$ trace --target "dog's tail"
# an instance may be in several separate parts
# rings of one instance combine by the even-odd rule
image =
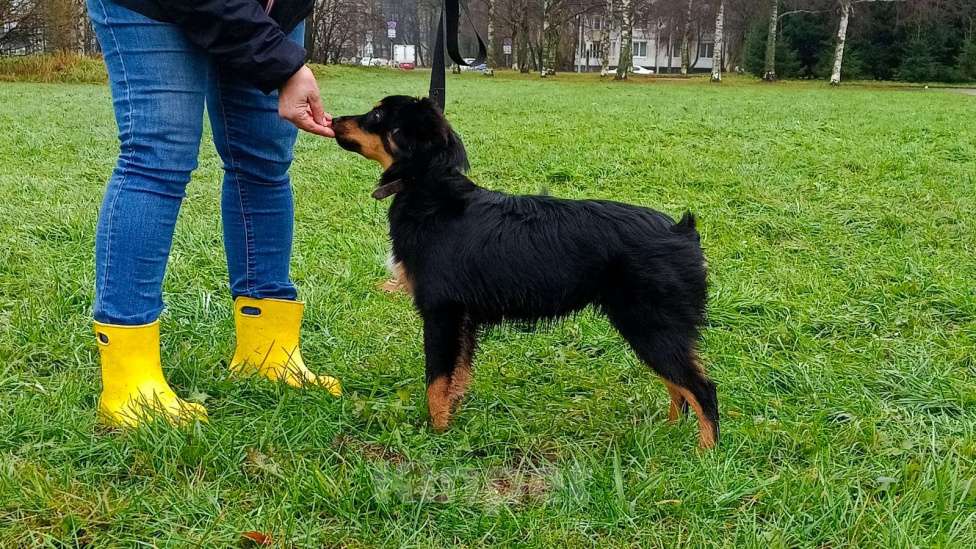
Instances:
[[[671,231],[675,233],[689,236],[699,240],[700,238],[696,228],[696,218],[690,211],[686,211],[677,223],[671,226]]]

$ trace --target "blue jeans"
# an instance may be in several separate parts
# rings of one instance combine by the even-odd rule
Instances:
[[[88,10],[104,54],[119,132],[120,154],[101,206],[96,237],[96,280],[94,314],[96,322],[137,326],[155,321],[163,310],[162,283],[179,209],[192,171],[196,169],[205,104],[224,171],[221,206],[223,237],[233,297],[296,299],[296,291],[289,274],[294,219],[293,200],[288,171],[298,130],[277,115],[277,93],[266,95],[220,68],[208,54],[188,41],[177,26],[152,20],[107,0],[87,0]],[[302,43],[304,25],[299,25],[288,38]]]

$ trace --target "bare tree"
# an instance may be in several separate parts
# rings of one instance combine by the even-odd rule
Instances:
[[[542,0],[542,20],[540,25],[539,56],[539,74],[544,77],[555,72],[560,65],[560,51],[572,53],[572,48],[561,48],[564,44],[562,31],[567,29],[579,16],[599,11],[601,5],[591,0]],[[568,39],[565,45],[570,46]]]
[[[836,37],[835,52],[832,71],[830,79],[830,84],[835,86],[840,84],[841,71],[846,40],[846,35],[849,22],[852,0],[840,0],[840,6],[841,12]]]
[[[854,4],[866,2],[893,2],[902,0],[838,0],[840,5],[840,17],[836,37],[835,51],[834,58],[830,80],[830,85],[835,86],[839,85],[841,80],[841,73],[845,49],[847,31]]]
[[[495,5],[495,24],[497,28],[504,28],[512,42],[514,50],[514,65],[521,73],[528,73],[533,63],[534,56],[531,52],[533,39],[532,34],[534,27],[532,18],[538,15],[531,10],[529,0],[491,0]]]
[[[0,53],[29,52],[39,47],[43,40],[43,23],[41,3],[34,0],[0,0]]]
[[[690,50],[691,30],[693,7],[694,0],[688,0],[685,15],[683,27],[681,47],[681,64],[680,71],[682,75],[688,74],[690,66]]]
[[[621,0],[621,43],[615,80],[625,80],[632,66],[633,58],[632,50],[633,28],[633,7],[632,0]]]
[[[488,49],[487,66],[492,69],[498,67],[498,43],[496,33],[496,23],[495,25],[497,0],[485,0],[488,12],[487,17],[487,47]]]
[[[556,5],[560,0],[542,0],[543,10],[539,60],[539,66],[540,76],[544,78],[549,74],[549,71],[555,72],[556,58],[556,44],[558,43],[559,27],[553,22],[556,9]]]
[[[719,0],[719,6],[716,14],[713,51],[711,78],[711,82],[721,82],[722,76],[723,46],[724,40],[723,32],[724,26],[725,0]]]
[[[605,0],[605,8],[600,35],[601,76],[607,75],[609,69],[611,45],[610,29],[612,24],[614,12],[613,0]]]
[[[761,19],[765,22],[765,13],[769,0],[721,0],[724,4],[722,49],[723,71],[727,72],[742,64],[742,55],[749,29],[753,27],[755,22]]]
[[[80,50],[80,30],[84,12],[82,4],[77,0],[41,0],[41,12],[44,23],[44,48],[46,52],[75,52]]]
[[[776,46],[778,19],[778,4],[779,0],[770,0],[770,10],[768,24],[768,31],[766,43],[765,58],[765,65],[763,73],[763,80],[768,81],[776,81],[776,75],[775,68]]]

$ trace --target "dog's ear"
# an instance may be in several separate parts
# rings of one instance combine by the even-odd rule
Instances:
[[[401,111],[396,128],[390,132],[389,137],[393,143],[398,159],[407,161],[418,160],[430,161],[435,160],[465,172],[469,169],[466,150],[459,136],[452,128],[437,105],[427,97],[416,100],[413,104]]]
[[[449,125],[437,106],[429,98],[422,98],[400,111],[396,128],[390,132],[390,138],[397,149],[407,156],[437,151],[445,148],[449,145],[452,131]]]

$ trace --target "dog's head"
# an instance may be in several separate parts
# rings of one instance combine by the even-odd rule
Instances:
[[[332,121],[338,144],[345,149],[357,153],[382,165],[385,170],[379,186],[373,194],[374,198],[382,199],[402,190],[408,181],[435,167],[455,168],[465,172],[468,168],[466,153],[462,143],[439,109],[430,99],[405,96],[388,96],[366,114],[338,117]]]

